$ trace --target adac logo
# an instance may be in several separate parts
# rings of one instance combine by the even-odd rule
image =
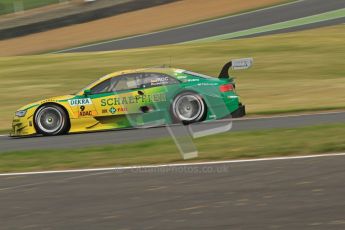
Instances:
[[[80,116],[92,116],[92,111],[80,111]]]
[[[109,110],[109,111],[111,114],[115,114],[117,110],[113,107],[112,106]]]

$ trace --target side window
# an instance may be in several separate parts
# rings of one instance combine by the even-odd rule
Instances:
[[[145,88],[160,86],[161,86],[180,83],[179,82],[179,81],[165,74],[157,73],[145,73],[143,77],[143,82],[142,87]]]
[[[133,74],[128,74],[121,76],[111,78],[104,81],[95,86],[91,90],[91,94],[98,94],[102,93],[122,91],[127,90],[131,90],[141,88],[147,88],[166,85],[175,84],[179,83],[179,81],[165,74],[157,73],[135,73]]]
[[[119,91],[135,89],[140,88],[142,79],[141,74],[129,74],[119,77],[118,76],[118,81],[114,88],[113,86],[113,91]]]
[[[102,82],[95,86],[91,89],[91,94],[98,94],[103,93],[112,92],[114,88],[118,82],[119,81],[115,78],[111,78]]]
[[[109,80],[106,80],[93,87],[91,90],[91,94],[98,94],[102,93],[109,92],[111,79],[107,79]]]

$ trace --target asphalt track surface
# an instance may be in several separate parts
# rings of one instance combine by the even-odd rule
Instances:
[[[228,17],[218,20],[214,20],[159,32],[120,39],[112,41],[64,50],[59,52],[82,52],[105,51],[145,47],[178,43],[220,35],[244,30],[272,24],[309,16],[318,14],[334,10],[345,8],[345,1],[341,0],[306,0],[293,3],[238,15],[239,16]],[[276,31],[272,33],[287,32],[337,24],[345,22],[345,15],[344,18],[327,22],[323,22],[315,23],[313,26],[307,25],[290,28],[283,31]]]
[[[344,177],[345,155],[322,157],[260,161],[239,162],[203,165],[121,170],[113,170],[97,172],[62,173],[13,176],[0,176],[0,217],[2,230],[37,229],[143,229],[247,229],[326,230],[336,230],[345,229],[344,211],[345,207],[345,190]]]
[[[73,134],[60,136],[48,137],[13,138],[6,136],[0,136],[0,154],[3,152],[22,150],[51,149],[61,149],[65,148],[69,149],[78,148],[82,148],[98,146],[123,144],[149,140],[154,140],[158,138],[170,137],[170,134],[166,127],[155,127],[157,128],[121,130],[79,134]],[[192,131],[197,132],[207,129],[221,127],[232,122],[232,127],[229,132],[264,130],[278,128],[295,128],[316,125],[341,123],[345,123],[345,112],[339,111],[340,112],[326,113],[277,116],[257,118],[249,118],[228,120],[230,119],[217,121],[209,123],[203,123],[192,125]]]
[[[252,35],[236,37],[239,38],[246,38],[263,36],[267,35],[278,34],[282,33],[293,32],[309,29],[315,29],[317,28],[329,26],[341,24],[345,23],[345,17],[342,18],[334,19],[320,22],[307,24],[306,25],[298,26],[293,27],[285,29],[282,29],[271,31],[260,33],[252,34]]]

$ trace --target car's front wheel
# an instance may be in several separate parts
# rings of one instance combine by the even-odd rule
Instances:
[[[48,135],[57,135],[64,134],[67,132],[68,128],[68,117],[64,109],[57,105],[51,104],[47,105],[44,105],[39,108],[35,114],[34,120],[36,129],[39,134]]]
[[[206,113],[206,106],[201,96],[195,93],[191,92],[186,92],[176,96],[173,102],[172,107],[172,112],[174,119],[175,122],[180,121],[178,122],[188,123],[186,124],[197,122],[204,120]]]

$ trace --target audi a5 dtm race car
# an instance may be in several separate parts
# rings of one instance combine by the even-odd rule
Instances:
[[[245,69],[250,67],[254,61],[250,58],[230,61],[225,65],[217,78],[185,70],[173,68],[148,68],[114,72],[99,79],[75,94],[49,98],[25,106],[16,111],[12,126],[11,136],[23,136],[39,134],[44,135],[58,135],[70,133],[95,131],[122,128],[135,128],[160,121],[160,124],[169,124],[180,122],[186,124],[197,122],[219,119],[230,116],[235,117],[241,117],[245,115],[245,106],[241,104],[235,89],[235,82],[228,72],[230,68],[235,69]]]

